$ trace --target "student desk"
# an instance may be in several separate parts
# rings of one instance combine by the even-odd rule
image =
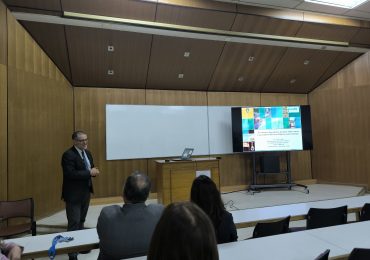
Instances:
[[[284,255],[284,259],[294,259],[299,253],[307,251],[304,255],[309,259],[314,259],[314,255],[318,254],[325,249],[331,249],[331,256],[339,256],[348,255],[353,247],[366,247],[370,248],[370,221],[356,223],[320,229],[310,230],[269,237],[254,239],[219,245],[220,259],[242,259],[249,255],[256,257],[247,259],[280,259],[272,256],[277,256],[289,252],[289,255]],[[348,205],[348,212],[355,212],[362,208],[363,204],[370,201],[370,195],[355,197],[294,204],[260,208],[232,211],[234,221],[238,227],[245,226],[251,226],[258,222],[272,220],[290,215],[296,219],[303,219],[310,207],[334,207]],[[95,228],[82,230],[58,233],[31,237],[25,237],[7,240],[14,242],[24,247],[24,258],[30,258],[45,257],[54,237],[59,234],[74,237],[73,241],[66,243],[58,243],[56,249],[57,255],[72,252],[94,249],[99,248],[99,239]],[[301,256],[295,259],[306,259]],[[231,254],[233,258],[228,258]],[[137,258],[138,260],[147,258]],[[268,244],[268,250],[265,249]]]
[[[370,203],[370,195],[366,195],[364,196],[360,196],[328,200],[316,201],[301,203],[274,206],[232,211],[231,212],[233,216],[234,222],[236,224],[237,228],[241,228],[255,226],[259,222],[263,222],[272,221],[281,218],[283,218],[289,215],[291,216],[291,221],[299,220],[303,220],[308,212],[309,208],[331,208],[338,207],[346,205],[348,206],[348,213],[359,212],[365,203]]]
[[[312,260],[327,249],[330,249],[329,259],[346,259],[354,247],[370,248],[369,229],[370,231],[370,221],[366,221],[349,224],[329,227],[285,234],[254,239],[245,240],[236,242],[218,245],[219,260],[227,260],[231,259],[236,260],[269,260],[273,259],[278,260]],[[137,257],[129,260],[145,260],[147,257]]]
[[[370,221],[364,221],[343,225],[335,226],[335,228],[329,227],[325,228],[315,229],[305,231],[306,233],[323,241],[332,243],[339,247],[344,249],[347,252],[343,255],[338,255],[341,257],[349,256],[348,255],[354,247],[363,248],[370,248]]]
[[[48,250],[52,243],[54,237],[58,235],[74,237],[74,241],[58,243],[56,246],[56,253],[57,255],[94,249],[99,248],[99,238],[95,227],[91,229],[87,229],[75,231],[63,232],[51,234],[34,236],[25,237],[6,240],[6,242],[13,242],[24,247],[24,250],[22,255],[22,259],[36,258],[41,257],[48,257]]]

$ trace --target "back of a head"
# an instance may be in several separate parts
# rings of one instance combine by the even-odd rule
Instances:
[[[181,203],[175,203],[171,204],[165,209],[161,218],[155,229],[151,242],[147,260],[192,260],[196,259],[209,260],[218,260],[217,244],[213,227],[207,215],[197,206],[193,203],[189,202],[185,202]]]
[[[146,201],[149,195],[150,190],[151,186],[151,182],[148,176],[143,173],[138,172],[134,172],[129,176],[127,178],[124,187],[123,192],[123,196],[126,203],[141,203]]]
[[[222,213],[225,209],[221,197],[220,193],[216,185],[211,178],[206,176],[202,175],[194,179],[191,189],[191,201],[198,205],[211,219],[216,227],[221,218]]]

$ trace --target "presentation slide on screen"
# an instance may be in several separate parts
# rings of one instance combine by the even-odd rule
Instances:
[[[268,151],[301,150],[303,147],[302,140],[301,117],[300,106],[280,106],[278,107],[250,107],[242,108],[242,117],[243,151]]]

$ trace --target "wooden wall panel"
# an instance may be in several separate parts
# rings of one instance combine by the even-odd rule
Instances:
[[[75,128],[85,130],[89,136],[89,145],[90,149],[93,153],[96,164],[101,170],[102,174],[94,180],[95,185],[96,197],[118,196],[121,194],[122,184],[126,177],[133,171],[137,169],[147,173],[151,178],[153,183],[152,192],[156,192],[156,178],[155,159],[129,160],[106,161],[105,130],[105,104],[135,104],[158,105],[215,105],[219,106],[244,105],[257,106],[261,105],[261,94],[257,93],[213,92],[189,91],[155,90],[114,89],[102,88],[75,88]],[[219,155],[223,158],[220,163],[221,186],[236,186],[248,184],[251,176],[252,162],[250,154],[237,154],[233,155]],[[307,103],[306,95],[290,95],[282,94],[277,97],[266,95],[266,102],[276,102],[293,104],[302,103]],[[295,163],[292,167],[296,169],[304,168],[303,172],[306,173],[307,169],[306,163],[310,159],[298,154],[291,160]],[[310,177],[305,176],[297,179],[306,179]]]
[[[311,151],[296,151],[290,153],[291,157],[291,172],[293,180],[303,180],[312,178],[311,169],[311,154],[310,156]],[[277,105],[275,106],[286,105],[308,105],[307,94],[287,94],[265,93],[261,93],[261,106],[272,106]]]
[[[7,77],[7,39],[6,16],[7,12],[4,4],[0,0],[0,181],[0,200],[7,200],[7,127]]]
[[[6,7],[0,0],[0,64],[6,65],[7,63],[7,27],[6,16],[7,12]]]
[[[367,112],[370,111],[370,104],[368,101],[370,94],[370,54],[366,53],[343,69],[317,89],[309,94],[309,102],[311,106],[314,148],[312,152],[312,167],[313,177],[321,181],[354,184],[366,184],[370,187],[370,134],[370,119]]]
[[[95,197],[99,197],[118,196],[122,194],[122,185],[127,176],[131,174],[134,170],[139,170],[147,173],[147,160],[124,160],[106,161],[106,138],[105,104],[145,104],[145,90],[141,90],[98,88],[74,88],[75,103],[74,101],[75,111],[75,129],[83,130],[87,132],[89,140],[89,148],[93,155],[95,165],[100,169],[101,173],[94,181]]]
[[[36,216],[44,216],[62,208],[63,204],[60,198],[62,178],[62,173],[60,164],[61,154],[68,145],[70,133],[73,129],[73,96],[72,88],[61,73],[23,28],[18,23],[9,11],[7,15],[8,33],[8,157],[8,199],[10,200],[33,197],[35,201],[35,210]]]

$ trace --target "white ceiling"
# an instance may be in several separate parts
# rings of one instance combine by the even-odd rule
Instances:
[[[260,6],[274,8],[292,9],[296,10],[322,13],[352,18],[370,20],[370,2],[369,0],[353,9],[348,9],[330,6],[321,5],[307,2],[303,0],[217,0],[223,2],[228,2],[240,4]]]

